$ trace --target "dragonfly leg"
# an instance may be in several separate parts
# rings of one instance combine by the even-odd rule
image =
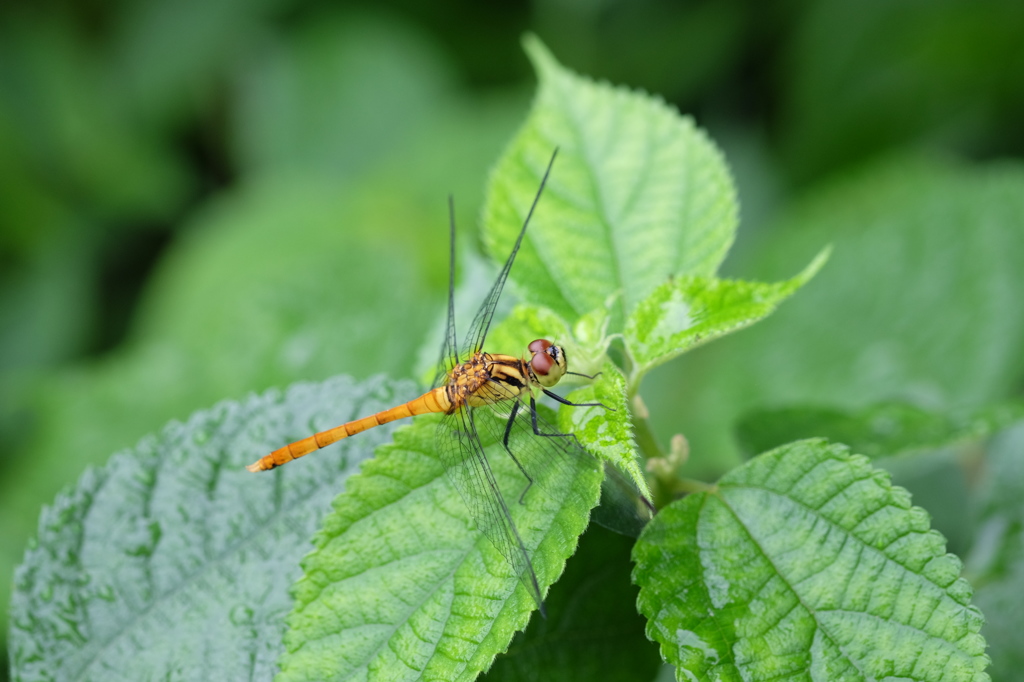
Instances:
[[[599,406],[611,411],[616,411],[615,409],[607,406],[600,402],[584,403],[574,403],[546,389],[542,389],[544,394],[560,403],[570,406],[578,407],[581,406]]]
[[[575,439],[576,438],[575,434],[569,433],[544,433],[540,431],[538,424],[538,416],[535,399],[531,396],[530,401],[530,406],[533,431],[535,435],[545,437],[566,437]],[[577,406],[576,404],[565,401],[559,398],[559,401],[569,405]]]
[[[565,374],[568,375],[578,376],[586,378],[590,380],[594,380],[604,372],[598,372],[593,375],[589,375],[570,371],[566,371]]]
[[[521,494],[519,503],[523,504],[524,496],[533,484],[533,480],[512,452],[509,445],[509,440],[514,421],[520,407],[520,401],[516,399],[513,403],[512,409],[508,419],[503,437],[503,447],[516,464],[527,480],[528,484]]]

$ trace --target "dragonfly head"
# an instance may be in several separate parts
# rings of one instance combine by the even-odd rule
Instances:
[[[533,377],[542,387],[551,387],[558,383],[567,370],[567,363],[564,350],[560,347],[545,339],[537,339],[529,344],[528,349],[532,355],[529,364]]]

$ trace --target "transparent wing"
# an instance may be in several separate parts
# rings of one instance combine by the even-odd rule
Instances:
[[[473,320],[465,337],[461,348],[462,358],[468,358],[483,347],[495,309],[531,218],[545,186],[558,151],[556,147],[545,171],[536,195],[524,221],[524,223],[510,254],[492,287]]]
[[[436,446],[450,479],[463,498],[479,530],[485,535],[512,566],[515,573],[526,586],[539,608],[544,611],[539,585],[525,545],[521,538],[495,476],[489,464],[477,430],[473,411],[466,407],[442,418],[436,433]]]
[[[573,434],[561,434],[540,412],[532,413],[529,403],[529,394],[518,399],[510,392],[509,399],[477,410],[480,431],[485,434],[485,441],[500,444],[500,449],[494,450],[514,459],[524,476],[515,501],[519,503],[520,495],[525,503],[537,499],[558,501],[566,488],[571,488],[579,467],[598,468],[600,463],[579,442]],[[495,388],[504,389],[504,385],[495,382]],[[536,420],[536,433],[533,427]]]
[[[491,440],[504,443],[504,430],[509,430],[508,449],[525,471],[533,480],[543,479],[537,484],[541,495],[557,495],[558,482],[572,479],[581,460],[589,466],[599,466],[596,459],[582,445],[573,434],[561,434],[539,411],[535,416],[530,413],[529,396],[524,396],[510,428],[507,422],[513,409],[511,402],[498,403],[489,407],[497,416],[497,420],[477,419]],[[593,510],[592,520],[609,529],[636,538],[653,516],[653,507],[616,467],[605,462],[600,505]],[[536,493],[527,491],[527,499]],[[536,418],[536,431],[533,422]]]
[[[521,504],[549,519],[573,496],[581,494],[575,481],[581,468],[595,470],[601,465],[570,435],[537,435],[534,431],[533,416],[528,404],[520,401],[510,392],[509,399],[487,407],[461,410],[442,419],[437,432],[437,448],[451,480],[464,499],[478,527],[510,564],[543,612],[540,587],[529,555],[541,537],[524,538],[515,524],[512,513]],[[513,457],[519,467],[503,467],[512,474],[500,482],[488,461],[488,457]],[[537,414],[537,429],[542,434],[556,434],[555,429],[541,416]]]
[[[450,245],[448,303],[447,318],[438,367],[432,386],[437,387],[447,382],[450,371],[460,360],[457,354],[457,348],[454,309],[454,286],[456,247],[454,207],[453,197],[449,195],[449,205]]]
[[[605,462],[605,476],[602,486],[600,505],[592,512],[592,521],[608,529],[625,536],[637,538],[653,516],[654,511],[652,503],[641,495],[634,485],[611,463]]]

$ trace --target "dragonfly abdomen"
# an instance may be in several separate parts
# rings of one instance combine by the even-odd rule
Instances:
[[[318,433],[280,448],[245,468],[254,472],[269,470],[346,438],[383,424],[416,415],[438,412],[446,412],[452,407],[444,387],[434,389],[413,400],[377,413]]]

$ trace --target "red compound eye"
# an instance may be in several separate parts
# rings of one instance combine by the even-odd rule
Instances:
[[[554,363],[553,359],[548,355],[542,352],[535,352],[530,364],[534,372],[541,376],[547,376]]]
[[[553,345],[551,342],[546,339],[538,339],[531,342],[528,347],[528,350],[534,353],[539,353],[543,352]]]

